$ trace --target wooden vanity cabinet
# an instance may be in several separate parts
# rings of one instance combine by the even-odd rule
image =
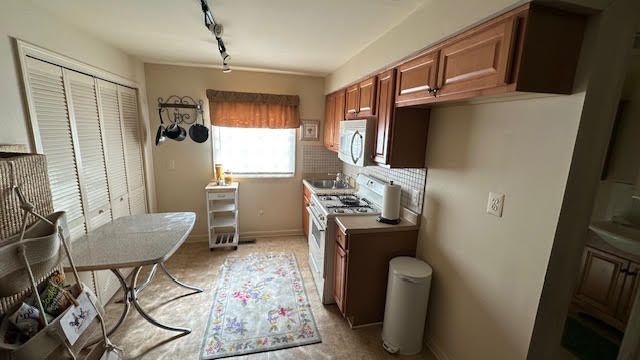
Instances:
[[[339,133],[340,121],[344,120],[345,114],[345,89],[326,95],[325,104],[325,115],[323,131],[323,143],[326,148],[331,151],[337,152],[339,143]]]
[[[302,218],[302,223],[303,231],[305,235],[305,237],[308,237],[309,231],[309,214],[307,210],[307,208],[310,204],[312,194],[310,189],[305,185],[303,183],[303,195]]]
[[[336,234],[334,269],[334,298],[340,311],[352,327],[379,322],[383,321],[388,275],[389,261],[393,258],[399,256],[415,256],[418,230],[346,234],[337,225]]]
[[[573,305],[580,312],[597,318],[621,331],[625,330],[636,294],[638,290],[638,281],[639,259],[621,252],[607,244],[594,233],[590,232],[588,241],[583,254],[583,260],[577,287],[573,299]]]
[[[346,94],[345,119],[358,119],[368,117],[375,115],[376,87],[376,77],[374,76],[346,88]]]
[[[392,168],[425,168],[425,155],[429,121],[429,109],[423,108],[398,108],[394,107],[395,69],[391,69],[378,75],[377,80],[377,106],[376,133],[375,138],[373,160],[380,165]]]

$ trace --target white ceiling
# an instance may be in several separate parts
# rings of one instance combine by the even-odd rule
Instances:
[[[403,20],[428,0],[208,0],[217,22],[222,23],[225,29],[223,37],[233,66],[237,67],[319,74],[325,74],[333,71],[373,41]],[[214,38],[204,26],[199,0],[35,0],[36,5],[119,48],[148,62],[206,65],[220,65],[221,61]]]

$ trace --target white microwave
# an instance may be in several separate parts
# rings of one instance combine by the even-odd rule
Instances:
[[[340,160],[348,164],[362,167],[371,164],[374,136],[373,119],[362,119],[360,120],[346,120],[340,121],[340,139],[338,155]]]

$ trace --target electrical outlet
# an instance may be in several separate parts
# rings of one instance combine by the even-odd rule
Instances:
[[[168,170],[175,170],[175,160],[172,159],[168,161]]]
[[[503,207],[505,196],[506,195],[502,193],[498,193],[490,192],[489,195],[486,212],[490,214],[494,215],[498,217],[502,217]]]
[[[412,189],[411,192],[411,201],[410,201],[412,206],[417,207],[418,205],[419,204],[421,191],[416,189]]]
[[[261,216],[265,215],[264,214],[264,210],[263,209],[259,209],[258,211],[258,215]]]

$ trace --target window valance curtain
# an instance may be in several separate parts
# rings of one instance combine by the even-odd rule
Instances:
[[[211,121],[214,126],[249,128],[268,128],[277,129],[296,128],[300,127],[299,108],[299,97],[292,95],[284,95],[220,91],[208,89],[206,94],[209,100],[210,116]]]

